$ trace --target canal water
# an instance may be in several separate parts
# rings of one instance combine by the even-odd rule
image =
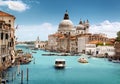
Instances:
[[[89,63],[85,64],[80,63],[77,61],[79,57],[80,56],[43,56],[40,54],[50,53],[40,50],[35,50],[33,51],[37,53],[32,53],[32,50],[28,49],[27,46],[19,45],[15,48],[19,49],[18,48],[22,49],[26,52],[31,52],[34,58],[32,62],[26,65],[22,65],[20,66],[20,70],[23,70],[23,82],[22,84],[120,84],[120,64],[109,62],[107,59],[103,58],[90,58],[88,59]],[[17,73],[17,66],[15,67],[9,68],[9,70],[7,71],[9,74],[9,80],[8,84],[21,84],[21,79],[21,75],[16,75]],[[54,67],[54,63],[56,58],[62,58],[66,60],[66,65],[65,69],[57,70]],[[26,75],[27,67],[29,70],[28,80],[27,82],[27,77]]]

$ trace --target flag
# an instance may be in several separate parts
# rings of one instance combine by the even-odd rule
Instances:
[[[18,29],[18,25],[17,24],[16,29]]]

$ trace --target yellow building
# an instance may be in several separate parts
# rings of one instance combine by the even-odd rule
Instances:
[[[14,25],[15,17],[14,16],[9,14],[2,11],[0,11],[0,69],[6,69],[10,66],[12,62],[15,62],[13,61],[14,57],[15,43],[15,36],[14,33],[15,35],[15,30]]]

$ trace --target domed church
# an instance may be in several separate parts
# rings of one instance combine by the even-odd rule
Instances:
[[[97,47],[95,46],[101,43],[113,44],[109,38],[104,34],[93,34],[89,32],[89,22],[88,20],[84,21],[80,20],[80,22],[76,25],[75,26],[71,20],[70,21],[69,15],[67,10],[64,15],[63,20],[59,23],[58,27],[58,31],[55,33],[48,36],[48,39],[47,50],[61,52],[76,54],[77,53],[83,53],[96,55],[103,54],[104,56],[105,52],[101,53],[102,47],[104,46],[100,47]],[[114,47],[110,48],[108,48],[112,51],[114,51]],[[115,52],[111,52],[108,54],[110,55]],[[105,50],[104,51],[108,52],[110,51]],[[107,49],[106,47],[105,49]]]
[[[67,9],[64,15],[63,19],[59,24],[57,33],[49,35],[48,38],[48,46],[49,50],[53,51],[68,52],[77,52],[77,35],[86,34],[88,33],[89,29],[89,23],[88,19],[87,21],[82,21],[80,20],[79,24],[76,26],[72,24],[74,23],[70,20],[69,15]]]
[[[79,34],[83,34],[88,33],[89,29],[89,22],[87,19],[86,23],[84,20],[82,23],[81,19],[79,23],[77,26],[74,26],[72,21],[69,19],[69,15],[67,9],[66,12],[65,12],[63,20],[59,23],[58,32],[58,33],[65,34],[77,35],[76,34],[78,35]]]

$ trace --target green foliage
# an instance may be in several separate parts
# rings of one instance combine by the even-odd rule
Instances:
[[[118,37],[120,37],[120,31],[118,31],[117,34]]]
[[[107,43],[104,45],[104,43],[98,43],[97,46],[108,46],[112,46],[112,44]]]
[[[98,43],[97,46],[103,46],[103,43]]]
[[[120,42],[120,30],[119,32],[118,30],[117,35],[116,41]]]

